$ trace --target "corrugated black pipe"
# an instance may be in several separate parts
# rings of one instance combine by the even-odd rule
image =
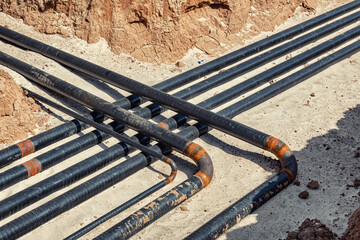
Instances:
[[[83,202],[138,171],[139,170],[146,167],[156,160],[141,153],[133,157],[106,171],[78,186],[55,198],[35,209],[4,225],[0,227],[0,239],[15,239],[27,233],[53,218]],[[198,173],[193,176],[192,181],[185,187],[192,195],[199,191],[207,185],[211,179],[213,174],[212,162],[205,151],[201,147],[194,143],[188,145],[185,150],[187,155],[191,157],[199,167]],[[198,137],[200,133],[206,130],[193,127],[180,132],[180,135],[190,140]],[[152,147],[155,151],[161,152],[167,155],[172,149],[162,144],[158,144]],[[182,193],[185,191],[181,189],[174,189],[179,192],[173,192],[175,201],[181,202],[186,200]],[[176,206],[172,206],[165,210],[169,211]],[[181,199],[175,198],[181,196]],[[194,189],[191,189],[193,185]]]
[[[271,198],[278,192],[278,185],[286,184],[285,176],[279,173],[239,200],[222,212],[186,238],[187,239],[214,239],[221,235],[248,215],[254,211]],[[258,92],[242,101],[218,113],[231,117],[252,107],[294,86],[304,80],[322,71],[328,67],[357,52],[360,51],[360,40],[350,45],[295,73]],[[283,150],[276,147],[274,148],[275,143],[272,140],[267,143],[267,148],[276,154],[282,155]],[[284,157],[286,158],[281,162],[282,166],[292,160],[286,157],[288,153],[285,152]]]
[[[282,41],[284,41],[334,18],[355,9],[360,6],[359,1],[355,1],[341,7],[319,16],[255,43],[217,59],[193,69],[176,76],[154,86],[154,88],[167,92],[205,75],[220,69],[272,46]],[[0,168],[33,152],[43,148],[59,140],[72,135],[82,130],[85,127],[79,122],[75,120],[42,133],[10,147],[0,151]],[[38,52],[47,51],[46,56],[53,58],[57,60],[57,55],[60,51],[63,55],[67,54],[49,46],[0,26],[0,37],[9,41],[27,48],[30,46],[37,46],[31,49]],[[141,100],[138,96],[133,95],[120,101],[124,102],[118,106],[128,109],[127,106],[135,107],[140,104]]]

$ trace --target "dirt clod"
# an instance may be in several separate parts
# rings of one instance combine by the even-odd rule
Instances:
[[[185,63],[184,63],[181,61],[177,61],[176,64],[177,67],[181,67],[182,68],[186,66]]]
[[[337,239],[337,235],[334,233],[317,219],[312,219],[311,221],[308,217],[301,225],[298,230],[299,231],[293,232],[289,232],[287,237],[286,240],[333,240]]]
[[[309,197],[309,193],[306,191],[304,191],[300,193],[299,196],[299,197],[303,199],[307,199]]]
[[[299,186],[300,186],[300,181],[299,180],[295,180],[294,183],[294,185]]]
[[[307,184],[307,187],[310,189],[314,189],[312,190],[318,189],[320,185],[319,185],[318,181],[312,180]]]

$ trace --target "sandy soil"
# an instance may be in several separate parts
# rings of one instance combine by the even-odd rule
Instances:
[[[348,216],[359,206],[359,190],[349,186],[359,174],[360,163],[357,153],[360,146],[360,97],[358,93],[360,88],[360,53],[357,53],[293,88],[233,119],[277,137],[286,142],[294,152],[299,164],[299,186],[292,184],[271,200],[218,239],[285,239],[288,231],[295,231],[306,218],[317,218],[340,237],[346,229]],[[133,239],[180,239],[193,231],[274,174],[277,164],[274,157],[257,148],[214,130],[196,141],[208,151],[214,162],[215,176],[211,184],[205,189],[180,206],[186,206],[187,212],[177,208],[133,237]],[[60,37],[39,34],[19,21],[0,13],[0,24],[6,25],[15,30],[92,61],[122,74],[151,85],[198,65],[197,52],[191,51],[181,60],[187,65],[183,69],[168,64],[157,67],[131,60],[125,55],[113,55],[104,41],[90,45],[79,39],[64,39]],[[168,173],[167,167],[159,162],[153,165],[45,224],[22,238],[25,239],[61,239],[159,181],[159,172]],[[16,48],[4,42],[0,42],[0,50],[17,57],[67,81],[77,84],[101,97],[112,101],[124,94],[98,81],[70,71],[62,66],[37,54]],[[115,140],[109,140],[83,153],[79,154],[48,170],[1,192],[0,199],[7,197],[81,160],[114,144]],[[195,166],[175,152],[179,159],[180,174],[175,182],[89,233],[84,239],[92,238],[166,191],[183,181],[195,171]],[[284,61],[287,57],[282,57],[225,85],[190,100],[195,104],[203,99]],[[50,196],[2,221],[4,224],[96,175],[93,175],[69,187]],[[37,92],[44,92],[13,71],[0,66],[1,69],[7,70],[17,83]],[[280,31],[314,16],[297,12],[294,18],[277,28],[274,32]],[[294,52],[294,56],[360,23],[354,24],[338,32]],[[57,96],[46,96],[81,112],[84,108],[66,101]],[[69,118],[55,111],[54,126]],[[319,181],[319,189],[313,190],[305,187],[310,180]],[[340,4],[319,7],[316,14],[320,14]],[[272,32],[266,32],[246,43],[253,42],[272,34]],[[309,197],[305,200],[297,196],[304,190],[309,191]],[[29,156],[6,168],[28,160],[34,156]],[[54,147],[54,145],[33,155],[41,154]],[[117,164],[122,159],[100,171],[101,172]],[[169,118],[173,113],[167,112],[162,115]],[[61,144],[78,136],[74,136],[57,144]],[[199,57],[209,62],[209,57]],[[306,67],[301,65],[296,71]]]

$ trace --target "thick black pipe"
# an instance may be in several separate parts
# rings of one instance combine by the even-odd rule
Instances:
[[[239,200],[187,237],[186,239],[215,239],[240,221],[274,196],[278,191],[277,185],[281,185],[286,184],[287,179],[283,173],[279,173]],[[225,109],[219,113],[231,117],[252,107],[284,91],[306,79],[316,74],[330,66],[359,51],[360,51],[360,41],[358,41],[320,60],[293,74],[257,93],[247,98],[248,100],[242,102],[248,102],[253,104],[235,104],[227,109]]]
[[[78,186],[33,210],[6,224],[0,227],[0,239],[15,239],[27,233],[62,213],[74,207],[117,183],[149,165],[156,160],[141,153],[133,157],[106,171]],[[86,172],[74,166],[71,170],[66,170],[54,176],[51,182],[52,186],[51,191],[57,184],[56,179],[61,180],[61,184],[66,185],[69,180],[69,175],[76,174],[79,176]],[[191,127],[178,133],[185,138],[190,139],[196,139],[204,129],[199,129]],[[124,154],[124,149],[119,145],[115,145],[111,151],[102,151],[108,154],[118,154],[118,157]],[[168,154],[172,149],[161,144],[152,147],[153,150]],[[28,190],[39,191],[39,188],[45,188],[50,182],[44,180],[41,185],[36,184]],[[97,164],[104,164],[101,157],[96,158],[95,156],[90,160],[95,162],[95,166],[100,166]],[[201,181],[196,177],[195,181],[201,185]],[[37,197],[36,191],[32,196]],[[23,192],[22,196],[26,196],[26,192]],[[81,166],[86,167],[86,163]]]
[[[221,57],[195,68],[176,76],[161,84],[164,88],[168,89],[167,85],[172,84],[173,89],[186,83],[221,69],[225,67],[268,48],[273,46],[278,43],[292,38],[319,25],[357,8],[360,6],[360,0],[356,0],[345,5],[323,14],[276,34],[254,43]],[[47,53],[47,56],[56,60],[57,56],[50,56],[51,53]],[[28,48],[33,44],[26,46]],[[31,49],[35,51],[39,51],[32,48]],[[1,29],[0,31],[0,38],[1,36]],[[17,44],[21,41],[20,39]]]
[[[88,133],[53,149],[38,156],[22,164],[13,167],[7,170],[0,173],[0,190],[2,190],[46,170],[55,165],[91,147],[96,145],[109,138],[109,135],[97,130]],[[114,131],[122,132],[124,130],[124,126],[121,123],[113,122],[108,126],[114,129]],[[2,212],[3,206],[0,206],[0,213]],[[0,219],[3,219],[2,214],[0,214]]]
[[[212,127],[236,137],[256,146],[262,147],[269,136],[236,122],[177,98],[169,95],[146,85],[123,76],[94,64],[78,58],[73,57],[62,62],[64,64],[116,86],[137,95],[143,96],[144,98],[165,106],[172,110],[204,123]],[[59,84],[50,83],[46,76],[41,83],[46,84],[59,93],[66,92],[70,98],[72,94],[73,99],[81,102],[94,110],[104,113],[106,107],[111,110],[105,114],[115,116],[111,113],[114,109],[113,106],[106,104],[100,105],[98,101],[93,101],[87,96],[80,94],[78,90],[72,92],[73,87],[63,85],[63,83]],[[167,132],[156,128],[156,133],[158,140],[171,143],[175,148],[180,149],[184,147],[184,141],[178,140],[174,140]],[[155,137],[153,127],[144,121],[141,131],[145,131],[144,133],[149,135]],[[35,81],[38,75],[31,72],[27,72],[22,68],[18,68],[17,71]],[[20,65],[9,59],[9,57],[3,57],[2,61],[5,66]],[[121,115],[124,120],[129,120],[134,123],[133,118],[128,118],[126,113],[119,111],[116,113]],[[91,99],[99,99],[92,95]],[[75,94],[77,99],[74,98]],[[12,61],[12,63],[7,62]]]
[[[203,76],[232,64],[267,48],[271,47],[280,42],[290,39],[299,34],[309,30],[319,25],[346,13],[359,7],[360,5],[360,1],[357,0],[333,10],[297,25],[279,33],[252,44],[207,63],[169,79],[168,80],[158,84],[154,87],[162,91],[167,92]],[[70,61],[74,56],[50,46],[0,26],[0,37],[6,40],[26,48],[43,54],[48,57],[60,62],[65,61],[65,62]]]
[[[321,44],[278,65],[265,71],[218,94],[199,103],[198,106],[202,107],[206,109],[212,109],[217,107],[241,95],[242,94],[268,82],[273,79],[305,63],[336,47],[354,38],[359,35],[359,28],[354,28],[340,35]],[[181,122],[189,120],[184,116],[180,114],[177,114],[170,118],[163,121],[167,124],[175,124],[181,120]],[[239,114],[239,112],[231,117],[225,114],[226,117],[231,118]],[[360,16],[360,12],[356,13],[356,18]],[[242,101],[246,101],[247,97]],[[352,20],[355,16],[352,15]],[[176,121],[172,122],[174,118]]]
[[[284,44],[266,52],[247,61],[229,69],[193,85],[190,87],[174,94],[174,96],[184,99],[195,96],[202,93],[211,88],[218,86],[227,82],[247,72],[257,68],[275,59],[299,48],[311,42],[313,42],[341,28],[354,22],[360,18],[360,13],[358,12],[332,23],[298,38],[290,42]],[[216,106],[212,107],[212,104],[210,108],[215,108]]]
[[[94,95],[80,89],[72,85],[46,73],[29,65],[6,54],[0,52],[0,63],[14,70],[28,78],[50,89],[68,97],[91,108],[95,111],[99,112],[119,120],[126,125],[144,134],[154,138],[159,141],[170,145],[180,151],[184,150],[188,143],[185,139],[145,120],[114,105]],[[168,100],[165,105],[170,106],[174,103],[184,113],[197,120],[201,120],[205,123],[259,147],[262,147],[268,136],[259,131],[255,130],[236,122],[206,110],[187,102],[168,95],[145,85],[126,78],[121,82],[126,85],[134,83],[133,87],[141,92],[154,97],[162,102]],[[110,78],[120,77],[113,72],[102,69],[106,72],[102,72]]]
[[[125,156],[134,151],[134,148],[124,143],[119,143],[88,158],[37,183],[0,201],[0,218],[1,220],[40,200],[53,193],[93,173],[106,166],[112,162],[120,158]],[[150,142],[150,138],[140,134],[136,134],[132,139],[144,145],[148,145]]]
[[[348,56],[355,53],[359,51],[360,46],[360,42],[359,40],[354,43],[310,65],[280,80],[264,89],[259,91],[232,105],[220,111],[219,114],[232,118],[237,115],[269,99],[290,88],[314,75],[320,72]],[[359,31],[360,27],[356,27]]]
[[[341,7],[314,18],[260,41],[205,64],[184,73],[176,76],[161,83],[154,85],[154,88],[167,92],[193,80],[220,69],[272,46],[282,41],[284,41],[334,18],[359,7],[360,1],[355,1]],[[49,145],[54,142],[71,135],[81,130],[77,127],[80,123],[74,119],[75,125],[68,123],[40,134],[18,144],[0,151],[0,167],[4,166],[24,156],[42,148]],[[70,55],[52,47],[0,26],[0,37],[14,43],[27,48],[31,46],[33,51],[42,52],[46,52],[45,56],[59,60],[57,56],[60,53],[66,57]],[[122,100],[124,105],[119,106],[127,109],[126,105],[134,107],[141,103],[141,99],[134,95]]]
[[[0,151],[0,168],[1,168],[19,159],[37,151],[50,145],[56,142],[73,135],[89,127],[89,126],[82,122],[74,119],[63,124],[46,131],[23,141],[17,144],[11,146]],[[133,98],[127,97],[129,98],[123,98],[113,104],[119,107],[126,109],[134,108],[140,104],[140,99]],[[85,114],[84,116],[97,122],[104,122],[104,115],[100,113],[92,112],[93,113]]]
[[[222,92],[211,98],[206,100],[199,104],[199,106],[212,109],[217,107],[257,87],[262,85],[279,76],[305,63],[350,40],[358,36],[359,36],[360,28],[356,27],[338,36],[310,49],[305,52],[294,57],[284,62],[261,73]],[[360,12],[358,12],[350,16],[353,19],[360,19]],[[336,22],[333,24],[337,25]]]
[[[297,170],[296,161],[289,148],[280,141],[270,137],[263,148],[274,153],[280,160],[282,167],[282,171],[261,185],[215,218],[210,222],[188,237],[187,239],[212,239],[217,237],[237,223],[243,218],[259,207],[274,196],[289,184],[289,173],[294,180]],[[128,229],[141,222],[141,215],[143,211],[149,211],[152,213],[148,206],[135,213],[99,236],[95,239],[125,239],[135,234],[139,229]],[[356,51],[360,48],[358,40],[358,43],[353,44],[329,56],[321,61],[322,63],[309,68],[309,71],[302,76],[302,80],[313,75],[308,73],[313,70],[317,73],[330,65],[348,56]],[[198,127],[202,126],[206,129],[204,124],[198,123]],[[146,223],[141,226],[144,227],[150,223]],[[150,204],[157,204],[156,200]],[[164,195],[160,197],[160,199],[164,198]],[[154,218],[160,217],[160,215]]]
[[[156,152],[137,142],[132,140],[131,138],[124,134],[122,135],[112,130],[104,125],[97,123],[85,117],[84,117],[77,113],[52,101],[51,100],[41,96],[29,90],[25,90],[27,95],[34,98],[39,101],[53,107],[58,110],[74,118],[86,123],[87,124],[97,129],[98,130],[118,139],[119,140],[125,142],[125,143],[137,148],[145,153],[150,155],[161,160],[166,161],[168,158]]]
[[[11,146],[0,151],[0,168],[5,166],[32,153],[45,147],[50,145],[55,142],[68,137],[81,131],[88,127],[83,123],[75,119],[61,125],[46,131],[23,141],[17,144]],[[99,122],[103,122],[103,115],[101,114],[91,113],[93,114],[86,114],[85,116],[90,117],[95,121]]]

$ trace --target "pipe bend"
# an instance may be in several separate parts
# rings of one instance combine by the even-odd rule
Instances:
[[[210,157],[204,148],[203,148],[199,145],[191,141],[189,141],[186,145],[183,151],[184,154],[190,158],[196,163],[199,168],[199,170],[194,176],[198,178],[199,178],[202,183],[202,188],[204,188],[209,184],[212,179],[213,175],[213,165]],[[165,122],[161,122],[156,125],[163,127],[165,129],[169,130],[170,126],[166,123]]]
[[[281,172],[285,173],[288,179],[289,183],[293,182],[296,177],[297,173],[297,164],[296,159],[293,153],[287,145],[279,139],[272,136],[269,136],[266,140],[264,145],[264,149],[276,155],[280,162],[282,167]]]
[[[210,157],[204,148],[203,148],[199,145],[191,141],[189,141],[186,145],[184,151],[183,151],[185,155],[189,157],[196,163],[199,168],[199,170],[194,176],[198,178],[199,178],[202,183],[202,187],[204,188],[209,184],[212,179],[213,175],[213,165]]]

